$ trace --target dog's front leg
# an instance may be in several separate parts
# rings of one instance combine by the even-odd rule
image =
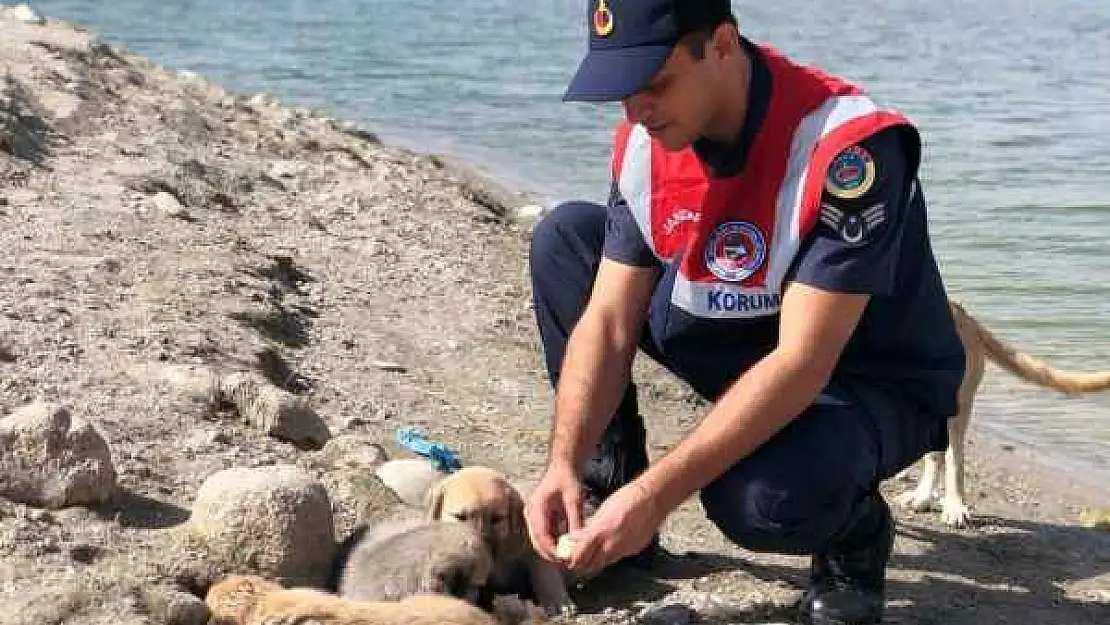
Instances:
[[[540,606],[551,616],[572,616],[576,614],[577,608],[567,591],[566,584],[562,571],[552,564],[534,555],[529,565],[529,574],[533,592]]]

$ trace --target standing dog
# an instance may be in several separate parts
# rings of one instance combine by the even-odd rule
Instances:
[[[924,456],[920,478],[915,488],[897,497],[896,501],[901,505],[920,511],[929,509],[932,503],[939,473],[942,466],[945,470],[945,486],[942,504],[942,521],[951,526],[965,526],[970,515],[966,500],[964,477],[964,444],[976,393],[982,381],[986,361],[989,360],[1026,382],[1073,396],[1110,389],[1110,371],[1085,373],[1059,370],[1027,354],[998,338],[957,302],[950,301],[950,309],[966,352],[966,371],[958,393],[958,412],[948,422],[949,444],[945,452],[930,452]],[[898,476],[906,475],[907,469]]]
[[[487,605],[494,595],[515,595],[533,599],[550,614],[574,613],[575,607],[568,594],[562,571],[536,554],[526,531],[523,499],[519,492],[502,473],[486,467],[465,467],[437,482],[428,493],[426,513],[429,520],[453,521],[474,526],[485,539],[493,559],[493,566],[482,605]]]
[[[310,623],[317,625],[499,625],[494,617],[463,601],[439,595],[414,595],[397,602],[345,600],[331,594],[308,588],[286,588],[257,576],[245,575],[232,575],[211,586],[204,600],[211,613],[211,622],[220,625],[302,625]]]

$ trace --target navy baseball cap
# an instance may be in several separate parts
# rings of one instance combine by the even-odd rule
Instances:
[[[732,17],[731,0],[587,0],[589,41],[587,53],[562,98],[566,101],[617,101],[635,93],[647,85],[669,57],[672,51],[682,37],[696,31],[716,26]]]

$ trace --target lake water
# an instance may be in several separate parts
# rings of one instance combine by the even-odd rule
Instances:
[[[1110,232],[1110,3],[1105,0],[932,0],[856,0],[844,3],[734,1],[743,32],[754,39],[866,85],[879,102],[900,108],[918,123],[927,141],[922,176],[930,203],[934,242],[951,292],[1001,336],[1063,368],[1110,369],[1110,255],[1103,250]],[[619,114],[618,107],[562,103],[560,97],[585,45],[583,0],[158,0],[47,0],[31,3],[41,14],[83,23],[106,37],[172,68],[195,71],[240,92],[272,92],[289,103],[319,107],[336,116],[361,121],[393,143],[423,150],[453,153],[551,201],[574,197],[600,200],[605,197],[609,133]],[[991,366],[977,405],[976,426],[1032,445],[1070,467],[1110,485],[1110,394],[1074,399],[1034,389]]]

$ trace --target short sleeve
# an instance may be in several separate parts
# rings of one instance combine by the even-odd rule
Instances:
[[[878,295],[886,295],[892,292],[905,234],[906,213],[913,201],[915,172],[903,146],[902,130],[896,127],[885,129],[856,144],[846,147],[834,158],[826,173],[817,223],[802,245],[787,279],[832,291]]]
[[[612,186],[607,207],[607,220],[602,254],[606,258],[623,264],[641,267],[652,267],[657,265],[658,261],[648,244],[627,203],[622,196],[615,182]]]

